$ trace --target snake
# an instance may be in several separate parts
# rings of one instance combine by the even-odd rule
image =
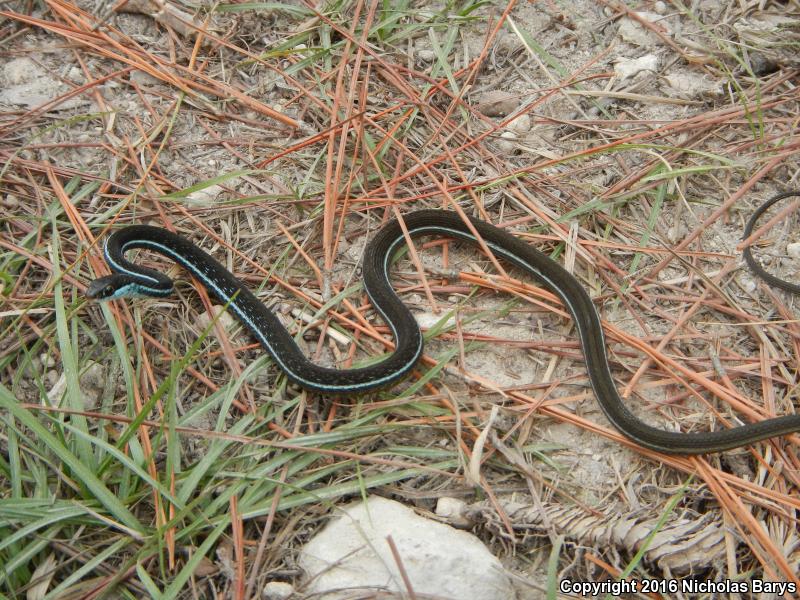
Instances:
[[[311,391],[334,395],[357,395],[388,386],[407,375],[416,365],[423,353],[423,336],[413,315],[394,290],[389,278],[393,257],[406,240],[420,236],[443,236],[487,247],[495,256],[524,271],[560,299],[572,317],[581,346],[591,387],[601,408],[613,426],[627,438],[648,449],[668,454],[695,455],[719,452],[753,444],[759,441],[800,431],[800,414],[782,416],[721,430],[698,432],[669,431],[647,424],[628,408],[620,395],[612,377],[601,320],[589,294],[574,276],[549,256],[504,230],[487,222],[446,210],[424,209],[405,214],[402,225],[396,218],[383,226],[365,246],[361,267],[364,288],[372,304],[392,332],[395,350],[376,363],[354,369],[339,369],[320,366],[307,358],[275,314],[219,262],[191,241],[165,229],[147,225],[132,225],[114,231],[104,242],[104,257],[113,274],[90,281],[85,293],[89,299],[100,301],[133,297],[166,297],[173,292],[174,282],[159,271],[132,263],[125,254],[135,248],[150,250],[171,259],[189,271],[214,296],[221,301],[254,336],[291,381]],[[751,219],[746,237],[756,221]]]

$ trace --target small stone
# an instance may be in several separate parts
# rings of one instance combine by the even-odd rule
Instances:
[[[754,74],[759,77],[770,74],[778,70],[781,66],[774,59],[760,52],[752,52],[750,55],[750,62],[751,68]]]
[[[51,388],[51,394],[53,390],[59,382],[61,378],[59,374],[55,370],[51,370],[46,373],[45,378],[47,382]],[[62,391],[60,386],[58,386],[57,392]],[[66,379],[64,376],[63,380],[65,383]]]
[[[18,198],[13,194],[9,193],[4,197],[3,204],[4,207],[11,209],[17,208],[19,204]]]
[[[45,77],[46,75],[45,71],[40,67],[31,59],[27,57],[21,57],[8,61],[3,68],[4,75],[9,84],[16,85],[32,81],[38,78]]]
[[[438,500],[435,510],[437,515],[446,519],[450,525],[463,529],[471,526],[472,522],[463,515],[468,504],[459,499],[450,497],[443,497]]]
[[[666,82],[671,90],[664,90],[671,93],[668,95],[689,99],[718,94],[720,89],[718,83],[708,79],[702,74],[687,72],[676,72],[664,76],[662,81]]]
[[[41,353],[39,357],[40,362],[43,367],[47,369],[50,369],[55,366],[56,362],[54,358],[50,354],[46,353]]]
[[[490,90],[479,95],[476,104],[476,108],[485,115],[491,117],[506,116],[512,113],[518,106],[520,102],[519,96],[502,90]]]
[[[416,51],[416,55],[418,60],[423,63],[430,63],[434,61],[436,57],[435,53],[431,50],[425,49]]]
[[[428,312],[419,312],[414,315],[418,325],[424,329],[429,329],[439,325],[443,318],[445,313],[436,314]],[[451,315],[444,323],[445,328],[455,325],[455,316]]]
[[[800,242],[796,242],[787,244],[787,252],[788,256],[794,259],[800,259]]]
[[[236,322],[233,316],[228,311],[224,311],[224,306],[214,304],[211,308],[214,316],[211,315],[207,312],[200,313],[197,318],[197,324],[201,329],[201,331],[205,331],[210,328],[214,317],[222,313],[219,317],[219,322],[226,331],[231,331],[235,326]]]
[[[509,154],[514,152],[516,148],[516,144],[517,136],[514,132],[509,131],[505,131],[500,135],[500,139],[496,141],[498,149],[505,153]]]
[[[92,362],[84,371],[81,376],[80,381],[81,388],[85,391],[91,391],[96,392],[98,396],[100,392],[104,389],[107,375],[102,365],[96,362]]]
[[[526,47],[524,43],[518,35],[512,34],[502,30],[501,31],[496,39],[496,46],[498,50],[511,54],[525,49]],[[528,22],[528,26],[531,28],[536,28],[533,23]],[[537,20],[536,14],[530,16],[530,18],[535,21]],[[541,25],[546,28],[546,22]]]
[[[273,581],[266,584],[262,592],[262,598],[265,600],[286,600],[294,594],[294,588],[290,583]]]
[[[529,132],[531,128],[531,117],[527,114],[522,114],[515,118],[512,122],[508,124],[508,130],[517,134],[523,135]]]
[[[657,0],[654,5],[654,10],[657,14],[662,15],[666,14],[667,10],[667,6],[666,3],[661,0]]]
[[[81,386],[88,386],[97,390],[102,390],[105,386],[106,382],[105,377],[106,376],[105,371],[100,363],[92,362],[83,372],[81,376]]]
[[[73,81],[77,82],[81,82],[84,80],[84,76],[83,72],[79,67],[73,66],[68,70],[67,77]]]
[[[686,236],[688,232],[686,226],[681,220],[675,223],[668,229],[667,236],[670,242],[677,243],[681,240]]]
[[[646,71],[656,72],[659,65],[659,58],[654,54],[646,54],[646,55],[633,59],[622,57],[616,60],[614,64],[614,73],[622,80],[633,77],[641,72]]]
[[[130,82],[137,85],[152,86],[159,83],[159,80],[148,73],[139,70],[135,70],[130,73],[129,78]]]
[[[746,292],[751,293],[755,292],[757,285],[753,278],[747,277],[742,277],[740,281],[741,286]]]
[[[638,46],[649,47],[661,43],[660,39],[656,34],[646,27],[638,20],[628,17],[624,17],[620,22],[618,32],[620,36],[625,42]],[[668,22],[657,14],[643,11],[636,14],[643,19],[652,23],[656,23],[667,30],[667,34],[672,32]]]
[[[223,189],[220,185],[214,184],[191,193],[186,196],[187,201],[200,205],[213,205],[215,200],[223,190]]]

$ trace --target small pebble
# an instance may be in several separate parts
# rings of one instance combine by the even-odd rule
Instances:
[[[788,256],[794,259],[800,258],[800,242],[796,242],[787,244],[787,252]]]
[[[676,243],[683,239],[688,233],[687,229],[685,225],[682,221],[678,221],[669,227],[667,234],[669,241],[673,243]]]
[[[54,358],[50,354],[46,353],[41,353],[39,357],[41,365],[46,369],[50,369],[55,366],[56,362]]]
[[[752,278],[746,277],[748,278],[742,278],[740,282],[741,285],[744,290],[749,293],[753,293],[756,290],[757,286],[756,282]]]
[[[631,78],[642,72],[657,72],[659,65],[659,59],[657,55],[653,54],[646,54],[646,55],[633,59],[625,57],[621,57],[616,60],[614,64],[614,73],[622,80]]]
[[[501,135],[499,140],[497,140],[497,145],[500,150],[506,153],[512,153],[516,148],[516,144],[517,136],[514,132],[508,131],[504,131]]]
[[[228,311],[224,311],[219,317],[219,322],[226,331],[231,331],[235,326],[236,322],[233,316]],[[207,312],[199,313],[196,323],[204,331],[209,328],[214,317]],[[223,311],[224,307],[220,305],[212,305],[213,316],[215,316]]]
[[[130,82],[136,84],[136,85],[151,86],[158,84],[160,80],[146,72],[138,70],[135,70],[130,73],[129,78]]]
[[[215,199],[222,193],[223,189],[220,185],[214,184],[202,189],[194,191],[186,196],[186,201],[200,205],[205,205],[214,204]]]
[[[81,375],[80,380],[80,384],[84,409],[90,410],[98,408],[100,403],[108,374],[106,370],[100,363],[92,362]]]
[[[11,209],[18,207],[19,203],[18,198],[10,193],[5,196],[3,203],[4,207]]]
[[[654,10],[657,14],[662,15],[666,14],[667,10],[667,8],[666,3],[661,0],[657,0],[654,5]]]
[[[273,581],[266,584],[262,592],[262,598],[265,600],[286,600],[292,596],[294,592],[293,586],[290,583]]]
[[[80,384],[82,388],[90,388],[95,391],[102,391],[105,385],[107,376],[106,371],[100,363],[92,362],[84,371],[80,378]]]
[[[430,63],[434,61],[436,57],[435,53],[431,50],[425,49],[417,51],[416,55],[419,61],[425,63]]]
[[[519,96],[502,90],[490,90],[479,95],[475,101],[478,110],[487,116],[493,117],[506,116],[513,112],[519,106],[520,100]]]
[[[3,68],[3,72],[8,84],[17,85],[32,81],[38,78],[46,77],[46,73],[32,59],[22,56],[5,62]]]
[[[527,114],[523,114],[515,118],[512,122],[508,124],[508,130],[517,134],[523,135],[529,132],[531,128],[531,117]]]
[[[459,499],[450,497],[442,497],[437,502],[435,510],[435,514],[446,519],[448,523],[456,527],[463,528],[471,526],[470,520],[463,516],[467,505],[465,502]]]

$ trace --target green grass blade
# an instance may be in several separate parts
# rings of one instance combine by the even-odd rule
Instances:
[[[91,468],[85,464],[76,456],[55,436],[45,427],[36,418],[30,411],[21,407],[17,401],[5,387],[0,384],[0,408],[7,410],[23,425],[31,430],[39,440],[45,444],[63,463],[67,465],[76,479],[81,482],[99,503],[104,506],[118,523],[119,529],[126,529],[135,534],[143,534],[145,529],[138,520],[115,494],[105,486],[103,482],[96,476]]]

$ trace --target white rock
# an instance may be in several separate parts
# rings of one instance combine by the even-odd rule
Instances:
[[[347,507],[304,547],[298,561],[308,575],[309,583],[305,591],[319,600],[342,600],[353,597],[354,590],[382,591],[399,593],[407,590],[387,538],[391,537],[414,592],[420,596],[432,596],[442,600],[509,600],[514,598],[511,584],[500,563],[475,536],[443,524],[424,519],[402,504],[379,497],[372,497],[365,503],[360,502]]]
[[[93,361],[89,361],[88,365],[81,375],[80,378],[80,384],[82,388],[90,388],[94,391],[102,391],[106,383],[106,379],[108,375],[101,364]]]
[[[503,131],[500,136],[496,143],[498,148],[503,152],[509,154],[514,152],[516,148],[517,137],[516,133],[509,131]]]
[[[0,103],[7,105],[17,105],[33,108],[50,101],[66,93],[70,89],[28,57],[20,57],[10,61],[3,66],[3,80],[0,89]],[[77,96],[62,101],[54,110],[61,110],[73,108],[89,104],[89,100]]]
[[[434,512],[439,516],[447,519],[449,523],[455,527],[462,528],[468,527],[473,523],[463,515],[468,503],[460,499],[449,497],[441,497],[438,501]]]
[[[628,17],[624,17],[620,22],[618,32],[623,40],[633,45],[648,47],[660,42],[660,38],[652,31],[641,24],[638,20]],[[636,13],[643,19],[666,29],[668,36],[671,32],[671,28],[666,20],[662,19],[659,14],[641,11]]]
[[[79,378],[79,385],[80,399],[83,403],[83,409],[90,410],[97,408],[105,383],[106,372],[101,364],[91,361]],[[48,401],[53,404],[59,404],[67,388],[67,377],[65,372],[58,373],[54,370],[48,370],[45,376],[50,388],[47,392]],[[39,360],[45,360],[44,353]]]
[[[745,291],[751,293],[755,292],[757,288],[757,284],[753,278],[749,277],[742,277],[740,280],[740,284]]]
[[[66,375],[62,373],[60,374],[55,370],[48,370],[45,375],[46,382],[51,386],[51,390],[47,392],[48,398],[51,404],[60,404],[60,398],[66,386]]]
[[[522,114],[515,118],[512,122],[508,124],[507,129],[510,131],[520,135],[523,135],[529,132],[531,128],[531,117],[527,114]]]
[[[68,91],[67,87],[52,79],[43,77],[26,83],[6,87],[0,91],[0,103],[14,105],[24,106],[28,108],[34,108],[51,101]],[[65,110],[88,104],[88,100],[78,97],[72,97],[59,103],[55,110]]]
[[[632,77],[643,71],[657,71],[659,64],[659,57],[653,54],[647,54],[638,58],[632,59],[622,57],[616,60],[614,66],[614,72],[622,81]]]
[[[21,57],[8,61],[3,68],[3,72],[6,79],[9,84],[16,85],[32,81],[38,78],[45,77],[47,73],[32,60],[27,57]]]
[[[262,592],[262,598],[265,600],[286,600],[291,597],[294,592],[294,588],[291,584],[284,582],[268,582],[265,586]]]
[[[67,76],[68,78],[75,82],[82,82],[86,79],[83,72],[79,67],[74,66],[69,69]]]
[[[49,369],[55,366],[56,362],[55,358],[48,353],[42,352],[39,357],[41,364],[45,369]]]
[[[687,71],[671,73],[663,77],[672,90],[672,96],[688,99],[710,95],[718,95],[721,89],[721,85],[699,74],[692,72]]]
[[[427,49],[418,50],[416,54],[419,61],[425,63],[430,63],[434,61],[436,57],[434,51]]]
[[[654,9],[657,14],[662,15],[666,14],[667,10],[667,6],[666,3],[661,0],[657,0],[654,5]]]
[[[787,252],[788,256],[794,259],[800,258],[800,242],[796,242],[787,244]]]
[[[210,329],[212,321],[216,315],[220,315],[218,321],[226,331],[230,332],[236,326],[236,320],[229,311],[224,311],[224,306],[215,304],[212,305],[213,316],[206,311],[202,313],[198,314],[196,321],[198,327],[203,331],[209,330],[213,332],[213,329]]]
[[[215,184],[209,186],[191,193],[186,196],[187,201],[200,205],[213,205],[215,200],[223,190],[222,186]]]
[[[10,193],[4,197],[2,204],[5,208],[12,209],[19,207],[19,202],[18,197]]]
[[[436,326],[440,323],[447,313],[441,312],[437,314],[430,312],[419,312],[414,315],[419,326],[424,329],[429,329]],[[442,326],[445,327],[450,327],[456,323],[455,315],[451,315]]]

